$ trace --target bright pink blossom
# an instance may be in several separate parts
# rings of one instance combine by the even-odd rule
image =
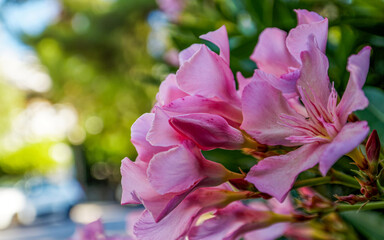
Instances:
[[[229,43],[225,26],[217,30],[201,36],[201,38],[210,41],[219,47],[220,51],[219,55],[212,51],[203,44],[195,44],[188,48],[180,52],[179,57],[181,66],[176,75],[170,74],[161,85],[157,98],[157,102],[153,112],[156,112],[156,117],[147,138],[150,143],[155,146],[163,146],[173,144],[180,141],[180,136],[191,140],[203,150],[210,150],[215,148],[232,149],[241,149],[248,142],[239,129],[242,119],[240,96],[242,94],[236,90],[234,77],[229,67]],[[171,130],[170,127],[174,128],[178,134]],[[164,119],[169,119],[169,125]],[[240,81],[243,87],[244,81]]]
[[[191,194],[167,216],[159,222],[155,222],[147,210],[144,211],[141,217],[134,227],[134,231],[137,238],[143,240],[183,239],[187,235],[191,227],[193,227],[200,216],[205,213],[220,208],[222,208],[233,201],[246,198],[250,192],[232,192],[229,186],[224,185],[216,188],[202,188],[197,190]]]
[[[167,112],[156,106],[155,111],[155,116],[147,135],[146,139],[152,146],[161,147],[168,147],[178,145],[184,141],[193,141],[201,150],[211,150],[216,148],[229,149],[240,149],[248,143],[246,138],[240,130],[230,125],[226,119],[216,114],[204,113],[183,114],[171,112]]]
[[[242,175],[230,171],[220,164],[215,162],[210,161],[204,158],[201,152],[193,142],[173,129],[169,124],[169,116],[159,108],[155,113],[145,114],[138,119],[132,127],[132,141],[138,149],[138,157],[134,163],[127,158],[122,161],[121,169],[123,194],[122,195],[122,204],[137,204],[142,203],[151,214],[156,221],[158,221],[163,218],[177,206],[188,194],[197,189],[203,187],[216,186],[221,184],[232,178],[241,178]]]
[[[229,43],[226,28],[223,26],[217,30],[201,36],[201,38],[211,42],[220,48],[220,54],[218,55],[203,44],[194,44],[188,48],[180,52],[179,57],[180,67],[176,74],[170,74],[161,85],[157,98],[157,106],[167,111],[180,114],[201,113],[206,113],[215,114],[224,118],[231,126],[238,127],[242,120],[240,96],[236,89],[235,79],[229,66],[230,57],[229,56]]]
[[[159,221],[172,211],[186,196],[198,188],[210,186],[215,186],[225,182],[232,178],[239,178],[241,175],[229,171],[220,164],[207,160],[200,155],[194,156],[187,147],[181,146],[170,149],[168,152],[162,152],[155,156],[149,165],[138,158],[135,163],[126,158],[123,160],[121,168],[122,178],[122,187],[123,191],[122,198],[122,204],[137,204],[142,203],[145,207],[152,215],[155,220]]]
[[[147,135],[152,125],[154,118],[155,114],[151,113],[145,113],[137,119],[131,128],[131,142],[135,147],[138,154],[138,158],[145,162],[149,162],[156,153],[168,150],[171,147],[167,146],[164,147],[160,146],[155,146],[149,143],[147,139]]]
[[[195,226],[189,231],[188,238],[192,240],[208,240],[212,239],[235,240],[239,239],[252,240],[256,239],[261,240],[274,240],[284,235],[297,237],[300,232],[304,234],[302,239],[308,239],[307,237],[315,231],[306,223],[303,224],[294,222],[299,213],[295,212],[290,198],[287,198],[283,203],[279,203],[276,199],[271,199],[265,202],[259,201],[254,201],[246,205],[240,202],[234,202],[223,208],[219,209],[212,214],[212,217],[200,224]]]
[[[157,102],[153,110],[156,114],[153,126],[151,128],[147,137],[148,141],[155,146],[162,146],[176,144],[181,140],[180,137],[192,140],[203,150],[210,150],[215,148],[234,149],[241,149],[246,142],[246,140],[239,129],[242,119],[240,95],[236,89],[233,75],[229,67],[229,44],[225,25],[217,30],[201,36],[201,38],[210,41],[218,46],[220,50],[220,54],[218,55],[203,44],[195,44],[180,53],[179,55],[181,66],[176,75],[170,74],[161,85],[159,92],[156,97]],[[172,126],[177,133],[170,129]],[[164,120],[169,118],[169,123]]]
[[[194,141],[198,145],[200,149],[205,150],[211,150],[217,148],[230,149],[234,150],[237,149],[241,149],[245,143],[245,139],[241,131],[229,125],[227,121],[222,117],[214,114],[202,113],[196,113],[194,114],[189,114],[181,115],[170,118],[170,123],[174,129],[183,135]]]
[[[295,10],[298,18],[298,26],[290,31],[287,36],[286,32],[276,28],[267,28],[260,34],[258,43],[251,57],[252,60],[255,61],[259,69],[274,76],[280,80],[271,83],[274,87],[280,90],[284,93],[296,93],[296,82],[300,75],[300,70],[302,65],[302,61],[300,55],[302,51],[308,51],[307,38],[313,34],[319,46],[319,48],[324,54],[326,46],[328,30],[328,21],[316,13],[305,10]]]
[[[369,129],[366,121],[347,123],[348,115],[356,110],[364,109],[368,105],[368,101],[361,89],[365,81],[369,65],[370,47],[365,47],[356,55],[350,56],[347,69],[350,73],[349,83],[341,101],[337,105],[337,94],[334,88],[330,85],[327,73],[328,69],[328,59],[317,46],[315,38],[310,35],[307,50],[301,53],[302,68],[300,77],[297,83],[297,88],[305,110],[304,114],[291,106],[281,91],[272,86],[268,78],[276,77],[265,73],[262,78],[250,83],[244,90],[242,101],[244,120],[241,127],[259,142],[270,145],[301,146],[301,147],[285,155],[269,157],[254,166],[248,174],[246,180],[253,183],[261,191],[269,194],[281,201],[285,198],[299,173],[308,169],[319,163],[321,173],[325,175],[331,166],[342,156],[350,152],[364,140],[368,133]]]
[[[287,223],[280,223],[270,227],[273,223],[272,221],[274,214],[266,205],[260,202],[252,207],[251,206],[247,206],[240,202],[235,202],[222,209],[217,210],[213,215],[213,217],[205,221],[200,225],[193,227],[190,232],[188,237],[192,240],[208,240],[212,239],[235,240],[243,236],[252,232],[253,238],[262,240],[267,239],[273,239],[282,236],[288,225]],[[263,236],[268,235],[268,238],[264,238]],[[250,237],[245,239],[251,239]]]

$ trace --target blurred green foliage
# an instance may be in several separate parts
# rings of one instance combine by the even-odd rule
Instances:
[[[53,161],[49,153],[51,148],[54,144],[54,142],[46,141],[41,142],[28,144],[19,149],[15,152],[3,153],[0,162],[3,171],[9,174],[20,174],[35,171],[43,172],[44,173],[57,166],[57,162]]]
[[[78,1],[66,0],[61,2],[62,8],[58,21],[49,27],[38,37],[24,36],[22,40],[35,49],[41,62],[48,70],[49,74],[53,81],[53,88],[42,96],[54,103],[69,103],[75,107],[79,115],[79,125],[69,138],[69,142],[74,146],[76,159],[86,172],[88,183],[94,179],[91,170],[94,163],[101,162],[109,163],[109,167],[118,169],[122,158],[128,156],[134,160],[136,153],[130,141],[130,127],[139,115],[150,110],[154,102],[154,98],[160,79],[156,71],[156,63],[149,55],[146,50],[147,36],[150,29],[146,21],[148,13],[156,7],[154,1],[147,0],[141,1],[95,1],[91,0]],[[110,171],[115,175],[105,176],[98,180],[108,179],[119,182],[119,171]],[[80,135],[87,133],[83,142]]]
[[[153,103],[153,96],[156,91],[156,85],[151,84],[154,80],[151,71],[154,63],[145,50],[148,27],[145,22],[147,13],[154,7],[153,1],[118,1],[114,2],[98,1],[62,1],[63,6],[59,21],[55,24],[50,26],[39,36],[35,38],[25,38],[26,42],[35,48],[41,61],[48,69],[53,82],[53,88],[45,97],[54,102],[67,102],[73,104],[80,115],[80,127],[88,131],[84,144],[86,158],[89,162],[106,161],[119,161],[126,155],[134,156],[133,147],[129,144],[130,126],[140,113],[148,111]],[[103,129],[99,134],[94,134],[86,128],[85,123],[92,115],[102,119]]]
[[[0,122],[0,134],[3,134],[7,132],[11,125],[11,120],[15,113],[15,108],[22,108],[23,106],[23,102],[24,98],[23,94],[14,87],[1,81],[0,82],[0,102],[3,103],[13,103],[11,104],[0,104],[0,110],[2,117],[1,115]]]
[[[384,230],[382,227],[384,223],[384,216],[382,213],[369,211],[367,212],[344,212],[340,215],[350,224],[358,230],[362,234],[360,239],[379,240],[384,239]]]

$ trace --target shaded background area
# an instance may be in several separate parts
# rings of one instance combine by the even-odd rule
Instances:
[[[315,11],[328,18],[330,24],[327,51],[330,63],[329,75],[340,95],[345,88],[349,75],[346,70],[347,58],[366,45],[371,45],[373,49],[370,72],[365,90],[371,103],[367,109],[357,114],[360,118],[368,120],[371,127],[377,129],[383,141],[384,134],[384,95],[382,90],[384,86],[384,2],[380,0],[365,1],[357,0],[312,1],[308,0],[258,0],[224,0],[158,1],[160,8],[154,0],[0,0],[0,213],[0,228],[11,226],[0,235],[8,233],[15,235],[31,227],[18,227],[20,223],[29,226],[42,222],[65,222],[71,225],[62,237],[69,237],[74,230],[74,223],[86,223],[96,218],[107,202],[117,209],[120,195],[120,162],[124,157],[135,158],[136,153],[130,141],[130,126],[142,113],[150,111],[159,85],[166,75],[177,70],[177,52],[196,42],[203,42],[198,36],[226,24],[230,38],[231,56],[231,67],[235,74],[238,70],[249,77],[257,66],[248,59],[256,44],[260,32],[267,27],[277,27],[287,31],[296,25],[296,17],[293,9],[302,8]],[[205,153],[207,158],[221,162],[228,168],[236,170],[239,166],[245,171],[256,162],[240,152],[216,150]],[[125,219],[121,219],[119,225],[123,231]],[[81,202],[85,208],[73,208]],[[51,220],[51,215],[60,216],[57,220]],[[82,220],[80,215],[90,215]],[[90,206],[92,210],[82,212]],[[209,45],[214,50],[218,50],[215,46]]]

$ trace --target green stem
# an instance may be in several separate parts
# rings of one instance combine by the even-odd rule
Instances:
[[[348,175],[342,172],[338,171],[334,169],[330,169],[332,180],[335,184],[340,184],[354,188],[360,189],[361,187],[359,183],[357,182],[355,178]]]
[[[352,205],[346,204],[341,204],[334,206],[336,207],[321,210],[319,213],[323,213],[340,212],[350,211],[367,210],[384,209],[384,201],[377,201],[379,202],[361,203]]]
[[[377,201],[379,202],[374,202],[368,203],[364,205],[364,203],[356,204],[355,205],[341,204],[336,207],[337,211],[343,211],[360,210],[358,209],[365,210],[371,210],[380,209],[384,209],[384,201]]]
[[[297,181],[294,185],[293,188],[298,188],[306,186],[315,186],[325,184],[338,184],[357,189],[360,189],[361,187],[356,180],[352,177],[342,172],[332,169],[329,171],[331,172],[330,176],[320,177],[302,180]]]
[[[331,177],[329,176],[325,176],[327,177],[320,177],[308,179],[302,180],[297,181],[294,185],[293,188],[298,188],[306,186],[315,186],[324,184],[328,184],[331,183]]]

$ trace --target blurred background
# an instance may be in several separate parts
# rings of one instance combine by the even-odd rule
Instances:
[[[367,109],[358,113],[359,118],[368,120],[371,127],[377,129],[382,140],[384,136],[384,37],[384,0],[378,0],[316,0],[157,0],[4,0],[0,1],[0,239],[66,239],[74,233],[76,224],[87,223],[102,217],[108,231],[124,233],[126,214],[135,208],[119,206],[121,192],[119,163],[125,156],[135,160],[136,152],[130,141],[130,126],[142,113],[150,111],[159,85],[168,73],[176,72],[178,64],[177,53],[193,43],[202,42],[197,36],[226,25],[230,37],[231,67],[234,72],[240,71],[246,76],[251,76],[256,65],[248,59],[256,44],[260,32],[267,27],[277,27],[287,31],[296,26],[296,17],[293,9],[302,8],[314,11],[329,19],[329,31],[327,53],[330,63],[329,75],[340,95],[344,91],[349,75],[346,70],[347,58],[368,44],[373,47],[371,66],[365,90],[371,102]],[[240,152],[216,150],[205,153],[207,158],[221,162],[228,168],[237,170],[238,166],[246,170],[254,163]],[[214,51],[216,46],[209,45]]]

